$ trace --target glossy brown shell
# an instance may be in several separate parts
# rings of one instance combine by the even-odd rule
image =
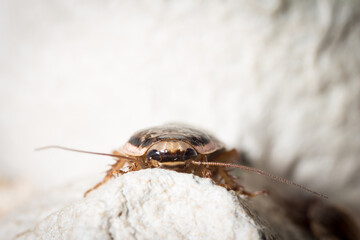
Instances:
[[[156,143],[162,141],[182,141],[187,143],[191,145],[198,153],[203,154],[209,154],[221,149],[225,147],[221,142],[211,135],[205,132],[206,131],[199,130],[188,125],[180,124],[167,124],[160,126],[141,130],[135,133],[124,146],[122,150],[124,154],[135,156],[140,156],[144,155],[151,146]]]

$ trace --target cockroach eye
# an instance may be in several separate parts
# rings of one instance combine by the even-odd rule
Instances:
[[[159,161],[161,160],[160,152],[159,151],[154,149],[154,150],[149,151],[146,156],[149,161],[151,159]]]
[[[196,159],[197,157],[197,153],[194,149],[190,148],[186,148],[188,149],[186,150],[184,156],[184,160],[192,159]]]

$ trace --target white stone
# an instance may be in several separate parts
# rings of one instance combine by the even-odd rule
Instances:
[[[125,239],[194,239],[260,239],[259,229],[260,228],[242,207],[236,195],[222,187],[213,184],[211,180],[197,177],[191,174],[185,174],[159,169],[148,169],[140,171],[128,173],[113,179],[96,190],[91,192],[86,198],[82,198],[55,210],[46,216],[25,226],[21,224],[27,222],[23,218],[31,213],[42,215],[41,211],[50,212],[41,202],[47,199],[39,200],[38,206],[29,206],[31,209],[22,209],[23,215],[13,214],[11,218],[7,218],[6,223],[0,221],[0,240],[16,236],[15,239]],[[11,224],[19,224],[10,232],[6,232],[4,228],[9,227]],[[49,202],[44,205],[50,206]]]

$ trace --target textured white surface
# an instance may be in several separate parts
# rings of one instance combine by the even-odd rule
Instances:
[[[213,132],[229,146],[243,149],[256,161],[259,166],[325,193],[335,200],[359,212],[360,185],[360,80],[360,38],[360,1],[308,1],[288,0],[196,1],[191,0],[179,1],[54,1],[38,0],[22,1],[2,0],[0,10],[0,79],[1,83],[0,94],[0,174],[13,179],[24,178],[36,188],[52,186],[97,172],[101,176],[106,167],[103,160],[95,160],[93,156],[82,156],[60,152],[33,153],[33,149],[42,145],[56,144],[96,151],[109,152],[124,143],[133,132],[141,128],[170,121],[185,122],[200,126]]]
[[[6,221],[0,222],[0,238],[5,239],[17,235],[16,239],[144,239],[260,239],[258,231],[260,227],[248,216],[248,212],[242,208],[236,196],[221,187],[214,185],[209,179],[199,178],[189,174],[183,174],[172,171],[156,169],[150,169],[126,174],[110,181],[97,190],[90,193],[87,198],[75,201],[59,209],[53,208],[52,213],[48,207],[52,202],[43,202],[39,199],[34,199],[38,204],[27,209],[22,209],[23,215],[13,214]],[[38,219],[28,218],[32,215],[27,212],[38,213]]]

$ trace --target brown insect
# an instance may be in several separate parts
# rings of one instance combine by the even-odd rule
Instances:
[[[90,192],[105,183],[110,179],[115,176],[129,172],[150,168],[161,168],[178,171],[184,173],[190,173],[202,177],[210,178],[217,184],[224,187],[229,190],[234,190],[242,194],[253,197],[262,194],[266,194],[267,191],[248,192],[236,182],[234,177],[225,169],[227,167],[236,168],[260,174],[280,182],[294,186],[323,198],[328,198],[325,195],[318,193],[291,181],[274,175],[261,170],[233,163],[239,159],[239,155],[235,149],[231,150],[226,150],[223,144],[217,139],[211,135],[205,132],[186,125],[176,124],[167,124],[165,125],[146,129],[136,132],[120,150],[112,152],[114,154],[99,153],[79,150],[58,146],[47,146],[36,150],[41,150],[51,148],[58,148],[73,151],[101,155],[111,156],[116,158],[116,162],[107,173],[103,180],[85,193],[85,197]]]

